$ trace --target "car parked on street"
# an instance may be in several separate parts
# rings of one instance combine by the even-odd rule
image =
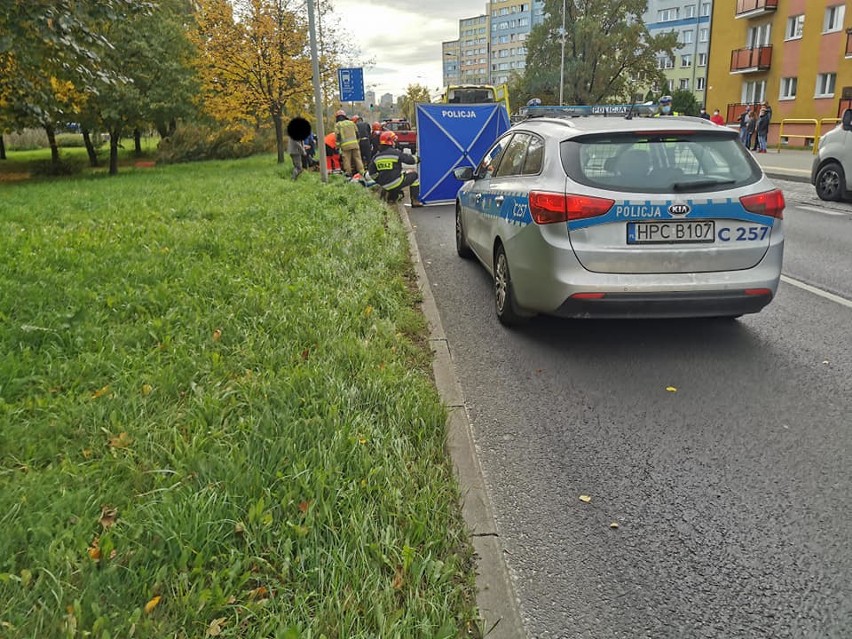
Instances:
[[[464,258],[476,257],[493,276],[496,314],[502,323],[514,326],[539,313],[565,317],[734,317],[759,311],[774,298],[780,278],[784,244],[783,223],[784,197],[740,143],[736,132],[697,118],[556,117],[547,115],[518,122],[494,143],[477,167],[456,168],[453,174],[464,183],[457,194],[455,229],[457,253]]]
[[[843,114],[841,123],[834,129],[823,135],[819,140],[818,151],[813,163],[811,181],[819,198],[826,201],[837,201],[848,198],[852,190],[852,109],[847,109]]]

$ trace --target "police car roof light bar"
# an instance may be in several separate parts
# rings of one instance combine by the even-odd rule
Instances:
[[[567,105],[561,106],[553,105],[531,106],[520,109],[521,114],[529,118],[542,117],[558,117],[613,116],[622,117],[632,114],[651,116],[657,113],[657,106],[652,104],[601,104],[599,105]]]

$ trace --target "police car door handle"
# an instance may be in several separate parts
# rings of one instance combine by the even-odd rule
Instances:
[[[503,202],[505,198],[504,196],[500,195],[501,196],[496,196],[494,199],[496,204],[501,205]]]

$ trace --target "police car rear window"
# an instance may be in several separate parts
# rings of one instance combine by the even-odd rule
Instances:
[[[761,170],[734,135],[706,132],[652,132],[646,133],[620,132],[616,134],[597,134],[577,137],[561,142],[561,162],[567,175],[581,184],[609,190],[646,193],[707,192],[726,190],[754,183],[761,178]]]

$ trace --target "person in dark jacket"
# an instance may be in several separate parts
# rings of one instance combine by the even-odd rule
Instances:
[[[363,120],[358,114],[352,116],[352,120],[356,125],[357,134],[360,152],[364,166],[367,166],[373,153],[372,152],[370,139],[371,135],[371,128],[370,124]]]
[[[770,125],[771,111],[765,106],[761,108],[756,125],[757,143],[757,153],[767,153],[767,139]]]
[[[367,171],[368,175],[379,185],[388,202],[396,202],[402,198],[404,188],[408,187],[412,207],[418,207],[423,206],[419,199],[419,176],[415,170],[403,170],[402,164],[416,165],[420,159],[415,155],[401,151],[395,147],[397,136],[393,131],[385,131],[380,134],[379,149],[370,162]]]

